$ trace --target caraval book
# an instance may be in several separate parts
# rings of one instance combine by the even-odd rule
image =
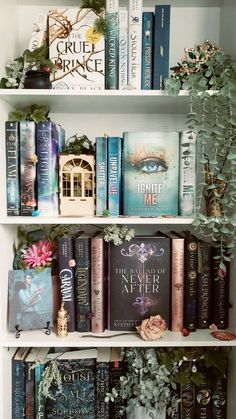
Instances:
[[[34,269],[20,270],[12,270],[8,272],[8,298],[9,306],[8,304],[9,318],[9,331],[16,331],[16,326],[21,330],[41,329],[46,327],[48,321],[52,327],[52,297],[51,274],[51,268],[46,268],[39,272]]]
[[[91,8],[67,8],[49,11],[49,57],[52,61],[61,66],[52,76],[51,80],[53,89],[65,89],[81,91],[86,91],[103,90],[105,83],[104,77],[105,57],[105,48],[104,35],[94,31],[94,24],[97,17],[96,13]]]
[[[179,133],[170,131],[148,131],[146,132],[139,131],[135,132],[125,132],[123,139],[123,169],[122,173],[123,183],[123,215],[140,216],[178,215],[178,199],[179,155]]]
[[[134,330],[137,325],[144,319],[152,315],[160,314],[166,321],[169,327],[170,315],[170,239],[163,236],[151,236],[139,237],[137,236],[129,242],[125,242],[118,246],[109,243],[108,258],[108,329],[125,331]]]

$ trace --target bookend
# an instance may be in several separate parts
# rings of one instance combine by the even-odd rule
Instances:
[[[42,329],[45,330],[45,334],[48,335],[52,334],[51,333],[51,331],[49,327],[50,327],[50,321],[47,321],[46,325],[47,326]],[[22,330],[19,329],[19,325],[17,325],[19,324],[15,325],[16,333],[15,332],[15,337],[16,339],[20,338],[20,333],[21,335]]]

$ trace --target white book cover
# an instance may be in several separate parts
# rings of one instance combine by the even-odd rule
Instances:
[[[94,31],[94,25],[95,21],[98,17],[92,9],[80,8],[70,8],[66,9],[53,10],[49,12],[49,56],[52,61],[60,65],[60,68],[52,75],[51,79],[53,89],[65,89],[81,91],[95,91],[104,89],[105,47],[104,35]]]
[[[189,138],[189,134],[185,131],[180,133],[180,177],[179,192],[179,196],[180,216],[193,216],[195,211],[196,189],[196,134],[192,133],[193,138]]]
[[[119,7],[119,0],[106,0],[106,13],[118,13]]]
[[[141,89],[141,76],[142,46],[142,0],[129,0],[129,5],[128,28],[128,84],[131,89]]]
[[[126,9],[120,9],[119,12],[119,89],[122,90],[126,88],[128,83],[128,10]]]

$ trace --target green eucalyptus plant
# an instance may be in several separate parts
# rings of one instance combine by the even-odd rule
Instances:
[[[18,109],[9,113],[9,120],[12,121],[19,121],[19,122],[24,120],[33,121],[36,123],[43,121],[48,121],[49,119],[49,107],[44,105],[33,104],[29,106],[22,109]]]
[[[182,89],[188,91],[189,103],[189,111],[187,115],[187,129],[189,136],[189,146],[193,135],[197,136],[197,151],[199,186],[198,186],[196,208],[193,225],[198,233],[203,237],[215,242],[218,252],[217,258],[219,262],[220,271],[225,274],[227,262],[235,259],[236,227],[236,217],[234,210],[236,199],[236,64],[230,55],[226,54],[208,40],[202,44],[185,50],[185,56],[178,65],[172,68],[173,74],[165,83],[166,91],[171,95],[177,95]],[[186,153],[190,153],[187,148]]]

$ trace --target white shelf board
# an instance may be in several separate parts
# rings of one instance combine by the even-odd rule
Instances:
[[[193,218],[189,217],[167,217],[163,216],[157,217],[135,217],[130,216],[110,217],[102,217],[96,216],[86,217],[64,217],[60,216],[56,217],[31,217],[23,216],[7,217],[0,217],[0,224],[7,225],[14,225],[37,224],[95,224],[99,225],[116,224],[126,224],[155,225],[188,225],[192,224]]]
[[[106,331],[102,334],[93,335],[89,333],[82,334],[77,332],[69,333],[66,338],[58,338],[53,331],[49,336],[42,331],[23,331],[17,340],[14,333],[9,333],[2,337],[2,347],[16,347],[20,346],[45,347],[45,346],[56,347],[66,346],[71,347],[127,347],[131,346],[136,347],[180,347],[203,346],[207,347],[214,346],[236,346],[236,340],[228,341],[221,341],[214,338],[210,335],[209,330],[198,330],[185,337],[179,332],[167,332],[164,338],[154,341],[145,341],[140,337],[138,333],[132,332],[116,332]]]
[[[161,5],[168,4],[174,7],[216,7],[222,5],[222,0],[162,0]],[[41,0],[40,3],[41,5],[58,6],[65,6],[65,0]],[[23,5],[38,5],[40,1],[36,0],[18,0],[18,4]],[[80,2],[77,0],[70,0],[67,7],[74,6],[79,6]],[[156,3],[152,0],[144,0],[144,7],[149,7]],[[120,6],[127,6],[127,0],[120,0]],[[3,0],[7,3],[8,0]]]
[[[31,104],[48,105],[53,113],[85,113],[108,114],[186,114],[188,110],[188,93],[182,90],[178,96],[170,96],[164,91],[153,90],[149,91],[125,90],[121,91],[117,90],[109,90],[85,92],[78,92],[65,90],[35,89],[0,89],[0,98],[15,109],[20,109]]]

